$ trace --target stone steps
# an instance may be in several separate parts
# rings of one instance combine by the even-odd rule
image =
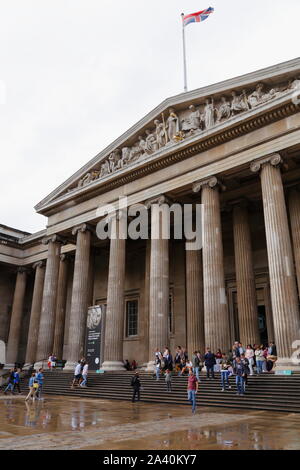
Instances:
[[[249,377],[245,397],[236,396],[235,376],[230,378],[231,389],[221,393],[220,376],[216,374],[216,380],[207,380],[205,375],[201,376],[201,381],[197,398],[198,405],[224,407],[244,409],[255,409],[292,412],[300,412],[300,375],[296,374],[292,376],[277,376],[269,374],[259,376]],[[87,388],[70,388],[73,378],[73,372],[54,371],[50,372],[46,371],[45,376],[44,394],[74,397],[83,397],[96,399],[125,400],[131,400],[132,390],[130,383],[133,372],[114,372],[102,374],[90,373]],[[172,392],[167,392],[164,377],[157,382],[150,373],[142,372],[140,374],[143,389],[141,393],[141,400],[148,403],[179,404],[188,404],[186,395],[187,377],[172,376]],[[27,387],[28,379],[22,379],[22,390]]]

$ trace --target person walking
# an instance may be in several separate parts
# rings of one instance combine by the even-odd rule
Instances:
[[[161,368],[161,358],[162,356],[160,352],[159,354],[155,354],[155,371],[156,379],[158,382],[160,378]]]
[[[15,375],[14,377],[15,371],[15,370],[13,367],[11,370],[10,368],[10,373],[7,386],[4,391],[5,396],[9,390],[13,395],[14,383]]]
[[[38,387],[36,395],[39,400],[42,400],[42,392],[43,388],[44,378],[43,372],[44,372],[43,368],[40,368],[36,376],[38,383],[39,387]]]
[[[198,381],[195,375],[194,374],[192,369],[190,369],[189,373],[187,389],[188,395],[188,401],[190,401],[192,405],[192,413],[195,414],[196,410],[196,395],[198,391]]]
[[[131,383],[132,388],[133,386],[133,392],[132,401],[133,403],[135,402],[135,398],[137,395],[137,401],[140,401],[140,392],[141,384],[138,371],[137,371],[133,377],[132,376]]]
[[[192,360],[191,360],[193,368],[193,371],[197,378],[198,382],[200,382],[200,378],[199,374],[201,362],[201,356],[199,351],[194,351],[194,352],[192,356]]]
[[[18,393],[21,394],[20,383],[20,369],[16,369],[15,367],[14,372],[14,384],[13,391],[14,393],[15,389],[18,389]]]
[[[212,379],[214,379],[215,378],[214,373],[214,366],[216,363],[215,356],[211,351],[209,347],[208,349],[207,347],[205,357],[204,355],[206,369],[207,371],[207,378],[210,379],[210,371],[211,373]]]
[[[25,401],[29,400],[29,399],[31,396],[34,402],[35,400],[38,387],[38,382],[36,378],[36,374],[35,371],[32,375],[29,380],[29,392],[26,398],[25,397]]]
[[[237,396],[238,395],[243,396],[245,392],[244,385],[244,381],[245,367],[243,363],[242,362],[240,357],[236,357],[235,361],[234,362],[234,371],[236,375]]]
[[[78,387],[81,377],[82,379],[82,370],[83,368],[80,359],[75,367],[74,374],[74,378],[71,386],[72,390],[76,384]]]
[[[167,392],[171,392],[172,390],[172,375],[171,371],[167,369],[165,375],[165,383],[166,381]]]
[[[86,382],[87,384],[88,370],[88,363],[85,363],[85,364],[82,371],[82,377],[83,379],[81,383],[80,384],[81,387],[85,387],[85,388],[87,387]]]

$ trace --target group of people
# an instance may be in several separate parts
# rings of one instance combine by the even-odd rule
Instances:
[[[9,376],[7,385],[4,391],[5,396],[9,391],[11,394],[15,394],[17,389],[19,394],[21,394],[20,383],[20,375],[21,369],[19,368],[11,368],[9,372]]]
[[[71,386],[72,390],[75,386],[79,386],[85,388],[87,387],[88,371],[88,363],[85,358],[81,358],[78,362],[75,367],[74,374],[74,378]]]
[[[44,381],[43,368],[40,368],[37,373],[34,369],[31,374],[28,385],[29,387],[29,392],[24,401],[28,401],[31,397],[34,403],[35,399],[42,400],[42,392]]]

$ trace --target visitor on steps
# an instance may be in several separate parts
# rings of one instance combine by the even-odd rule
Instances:
[[[248,344],[245,353],[245,357],[248,359],[249,363],[249,369],[251,377],[253,374],[254,376],[254,369],[253,371],[254,361],[254,350],[250,344]]]
[[[171,371],[167,369],[165,375],[165,379],[167,390],[167,392],[171,392],[172,390],[172,373]]]
[[[42,392],[44,380],[43,369],[44,368],[40,368],[36,376],[39,386],[36,395],[39,400],[42,400]]]
[[[245,354],[241,354],[240,358],[242,363],[244,366],[244,371],[243,390],[245,394],[246,386],[247,384],[248,386],[248,376],[250,372],[249,366],[249,362],[247,358],[246,359]]]
[[[82,379],[82,365],[81,361],[78,361],[77,365],[75,367],[74,374],[74,378],[71,387],[73,389],[76,384],[78,387],[81,377]]]
[[[13,391],[14,393],[16,389],[18,389],[18,393],[21,394],[20,383],[20,369],[16,369],[15,367],[14,372],[14,384]]]
[[[264,368],[264,364],[266,361],[266,359],[264,355],[264,349],[262,344],[261,346],[257,346],[256,351],[255,349],[255,354],[257,370],[257,374],[261,374],[263,372]]]
[[[25,397],[25,401],[29,400],[30,397],[32,397],[33,401],[35,401],[36,395],[38,388],[38,382],[36,378],[36,373],[34,372],[30,378],[29,381],[29,392],[26,398]]]
[[[235,361],[234,362],[234,372],[236,375],[237,396],[238,395],[243,396],[245,391],[244,386],[245,366],[242,362],[240,357],[236,357]]]
[[[209,347],[207,348],[206,349],[206,353],[204,357],[205,361],[205,364],[207,372],[207,378],[210,379],[210,371],[213,380],[215,378],[214,373],[214,366],[216,363],[215,356],[211,351]]]
[[[222,357],[222,359],[220,363],[221,371],[220,369],[221,381],[221,390],[222,392],[225,391],[226,387],[229,389],[231,389],[231,387],[229,381],[229,376],[230,372],[229,369],[231,364],[230,363],[226,358],[225,354],[223,354]]]
[[[132,388],[133,386],[133,391],[132,402],[135,402],[135,398],[137,395],[137,401],[140,401],[140,392],[141,384],[138,371],[137,371],[133,377],[132,376],[131,383]]]
[[[81,387],[85,387],[85,388],[87,387],[86,382],[87,384],[88,370],[88,363],[85,363],[85,364],[82,371],[82,377],[83,379],[81,383],[80,384]]]
[[[195,375],[194,374],[192,369],[190,369],[189,373],[187,389],[188,395],[188,401],[190,401],[192,405],[192,413],[194,414],[196,411],[196,395],[198,391],[198,381]]]
[[[201,356],[199,351],[194,351],[193,356],[192,354],[192,359],[193,371],[197,378],[198,382],[200,382],[200,376],[199,376],[201,361]]]
[[[4,391],[4,394],[7,394],[8,391],[10,391],[12,395],[13,394],[14,382],[14,376],[15,370],[14,368],[10,369],[10,373],[7,386]]]

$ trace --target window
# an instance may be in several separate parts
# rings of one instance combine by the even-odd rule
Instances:
[[[138,334],[138,300],[134,299],[136,300],[130,300],[126,301],[126,337],[135,336]]]

